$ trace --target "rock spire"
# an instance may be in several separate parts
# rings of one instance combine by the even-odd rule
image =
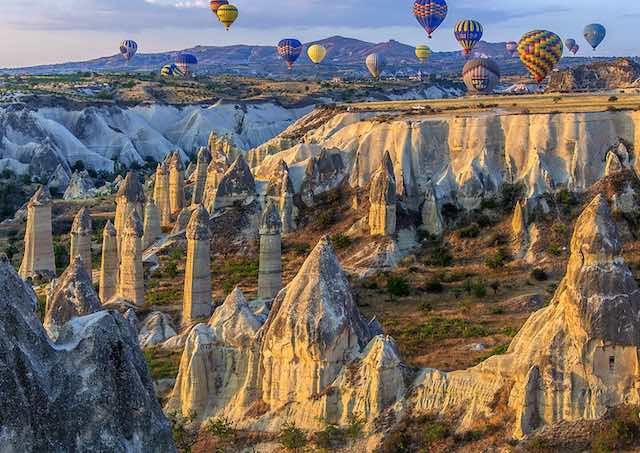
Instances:
[[[177,216],[185,207],[185,169],[179,154],[178,152],[173,152],[170,156],[168,161],[169,173],[169,196],[172,216]]]
[[[396,230],[396,215],[397,207],[396,184],[393,169],[393,165],[389,154],[387,151],[380,167],[372,177],[370,189],[370,203],[369,220],[370,232],[372,236],[389,236],[395,234]]]
[[[156,242],[156,241],[162,234],[160,214],[158,207],[153,200],[149,200],[145,206],[144,219],[144,223],[143,227],[144,231],[143,244],[143,248],[146,249]]]
[[[210,316],[212,308],[211,263],[210,252],[211,234],[209,228],[209,214],[202,205],[198,205],[192,214],[186,229],[187,245],[187,252],[183,301],[183,325],[189,325],[197,319]]]
[[[78,256],[82,257],[82,262],[85,268],[86,273],[91,279],[92,271],[92,258],[91,241],[93,229],[91,217],[89,211],[86,207],[83,207],[77,214],[73,222],[71,230],[70,255],[72,261]]]
[[[197,155],[197,160],[195,172],[193,192],[191,201],[193,205],[196,205],[204,202],[204,196],[207,183],[208,167],[211,160],[210,154],[206,148],[200,148]]]
[[[103,236],[99,288],[99,296],[102,303],[106,303],[118,293],[118,286],[119,260],[117,246],[117,233],[110,219],[105,226],[103,232]]]
[[[20,275],[25,279],[39,277],[50,278],[55,276],[56,272],[55,261],[53,247],[52,222],[52,205],[50,196],[48,190],[41,186],[36,192],[27,204],[27,222],[24,241],[25,249],[22,263],[20,269]]]
[[[160,213],[161,226],[167,228],[171,226],[171,206],[169,194],[169,174],[165,161],[158,164],[155,176],[154,193],[154,201]]]
[[[144,273],[142,259],[142,251],[143,225],[135,209],[127,219],[122,235],[120,253],[119,282],[119,289],[118,294],[120,298],[133,304],[139,306],[144,305]]]
[[[273,299],[282,288],[281,239],[281,223],[279,211],[275,203],[269,202],[262,216],[259,229],[260,237],[259,273],[258,284],[258,299]]]
[[[117,238],[119,249],[121,238],[124,233],[125,225],[134,210],[139,218],[143,218],[143,208],[145,200],[144,190],[135,173],[130,171],[123,182],[120,186],[116,199],[116,211],[114,225],[118,233]]]

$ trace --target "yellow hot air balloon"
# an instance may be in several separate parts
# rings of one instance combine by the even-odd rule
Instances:
[[[227,31],[230,27],[236,20],[238,18],[239,12],[237,7],[233,5],[227,4],[229,5],[222,5],[218,8],[217,13],[218,18],[223,24],[226,27]]]
[[[421,63],[425,63],[429,58],[432,54],[432,50],[426,45],[417,45],[415,51],[416,56]]]
[[[321,63],[325,58],[327,54],[327,49],[323,46],[318,44],[314,44],[308,48],[307,52],[310,59],[316,65]]]

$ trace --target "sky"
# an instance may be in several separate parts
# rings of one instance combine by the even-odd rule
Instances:
[[[17,67],[83,60],[117,54],[120,41],[131,38],[137,41],[143,53],[178,50],[199,45],[254,44],[275,45],[282,37],[294,37],[304,42],[340,35],[375,42],[383,42],[392,39],[411,45],[427,42],[434,51],[449,51],[458,49],[451,29],[458,19],[476,19],[483,23],[485,31],[484,39],[492,42],[516,40],[527,31],[540,28],[554,31],[564,38],[574,37],[582,46],[581,55],[611,55],[624,56],[640,54],[640,40],[630,38],[640,19],[640,3],[635,0],[505,0],[492,2],[480,0],[448,0],[449,15],[432,40],[428,40],[410,12],[414,0],[231,0],[240,9],[240,17],[229,32],[225,31],[208,8],[208,0],[0,0],[0,67]],[[597,21],[608,27],[608,37],[595,54],[582,39],[583,26]]]

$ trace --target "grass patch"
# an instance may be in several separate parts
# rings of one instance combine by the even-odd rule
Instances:
[[[154,380],[165,379],[173,379],[177,377],[179,368],[180,357],[180,353],[174,353],[160,350],[156,348],[151,348],[144,351],[144,356],[148,366],[151,376]]]

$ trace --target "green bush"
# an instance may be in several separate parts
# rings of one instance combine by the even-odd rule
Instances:
[[[343,447],[346,442],[346,436],[344,431],[336,426],[331,424],[327,424],[324,430],[316,433],[315,442],[320,449],[327,451],[334,451]]]
[[[423,440],[426,445],[430,445],[434,443],[444,439],[448,437],[450,432],[449,427],[445,423],[438,421],[427,421],[424,428],[423,433]]]
[[[399,276],[390,276],[387,280],[387,292],[391,295],[395,297],[407,297],[410,293],[410,288],[408,282],[403,277]]]
[[[178,274],[178,269],[176,261],[172,260],[171,259],[164,267],[164,268],[163,272],[166,277],[171,278],[175,278]]]
[[[234,440],[236,436],[237,432],[233,423],[229,421],[226,417],[222,416],[208,421],[205,426],[205,430],[210,434],[217,438],[218,441],[223,444],[227,444]]]
[[[546,251],[551,255],[559,257],[563,254],[563,250],[561,246],[560,245],[556,243],[552,243],[547,247]]]
[[[441,340],[455,338],[472,338],[485,337],[491,333],[481,325],[473,323],[464,319],[454,319],[434,317],[424,324],[411,329],[410,334],[421,340]]]
[[[472,224],[472,225],[462,228],[457,231],[457,233],[459,237],[464,239],[475,238],[479,235],[480,231],[480,228],[478,224]]]
[[[495,254],[485,260],[485,265],[491,269],[495,270],[504,267],[507,261],[511,259],[511,255],[507,249],[502,247],[497,250]]]
[[[293,423],[286,422],[283,426],[278,436],[278,441],[283,448],[293,451],[299,451],[307,445],[307,438],[304,432]]]
[[[331,242],[334,248],[337,250],[348,248],[352,243],[352,240],[347,236],[343,234],[336,234],[331,237]]]
[[[436,279],[432,279],[434,280],[431,280],[425,284],[425,291],[429,293],[433,293],[438,294],[442,293],[444,291],[444,287],[442,283],[438,280]]]
[[[448,250],[444,247],[438,247],[432,251],[431,256],[431,260],[432,264],[442,267],[447,267],[452,263],[453,259],[451,255]]]

